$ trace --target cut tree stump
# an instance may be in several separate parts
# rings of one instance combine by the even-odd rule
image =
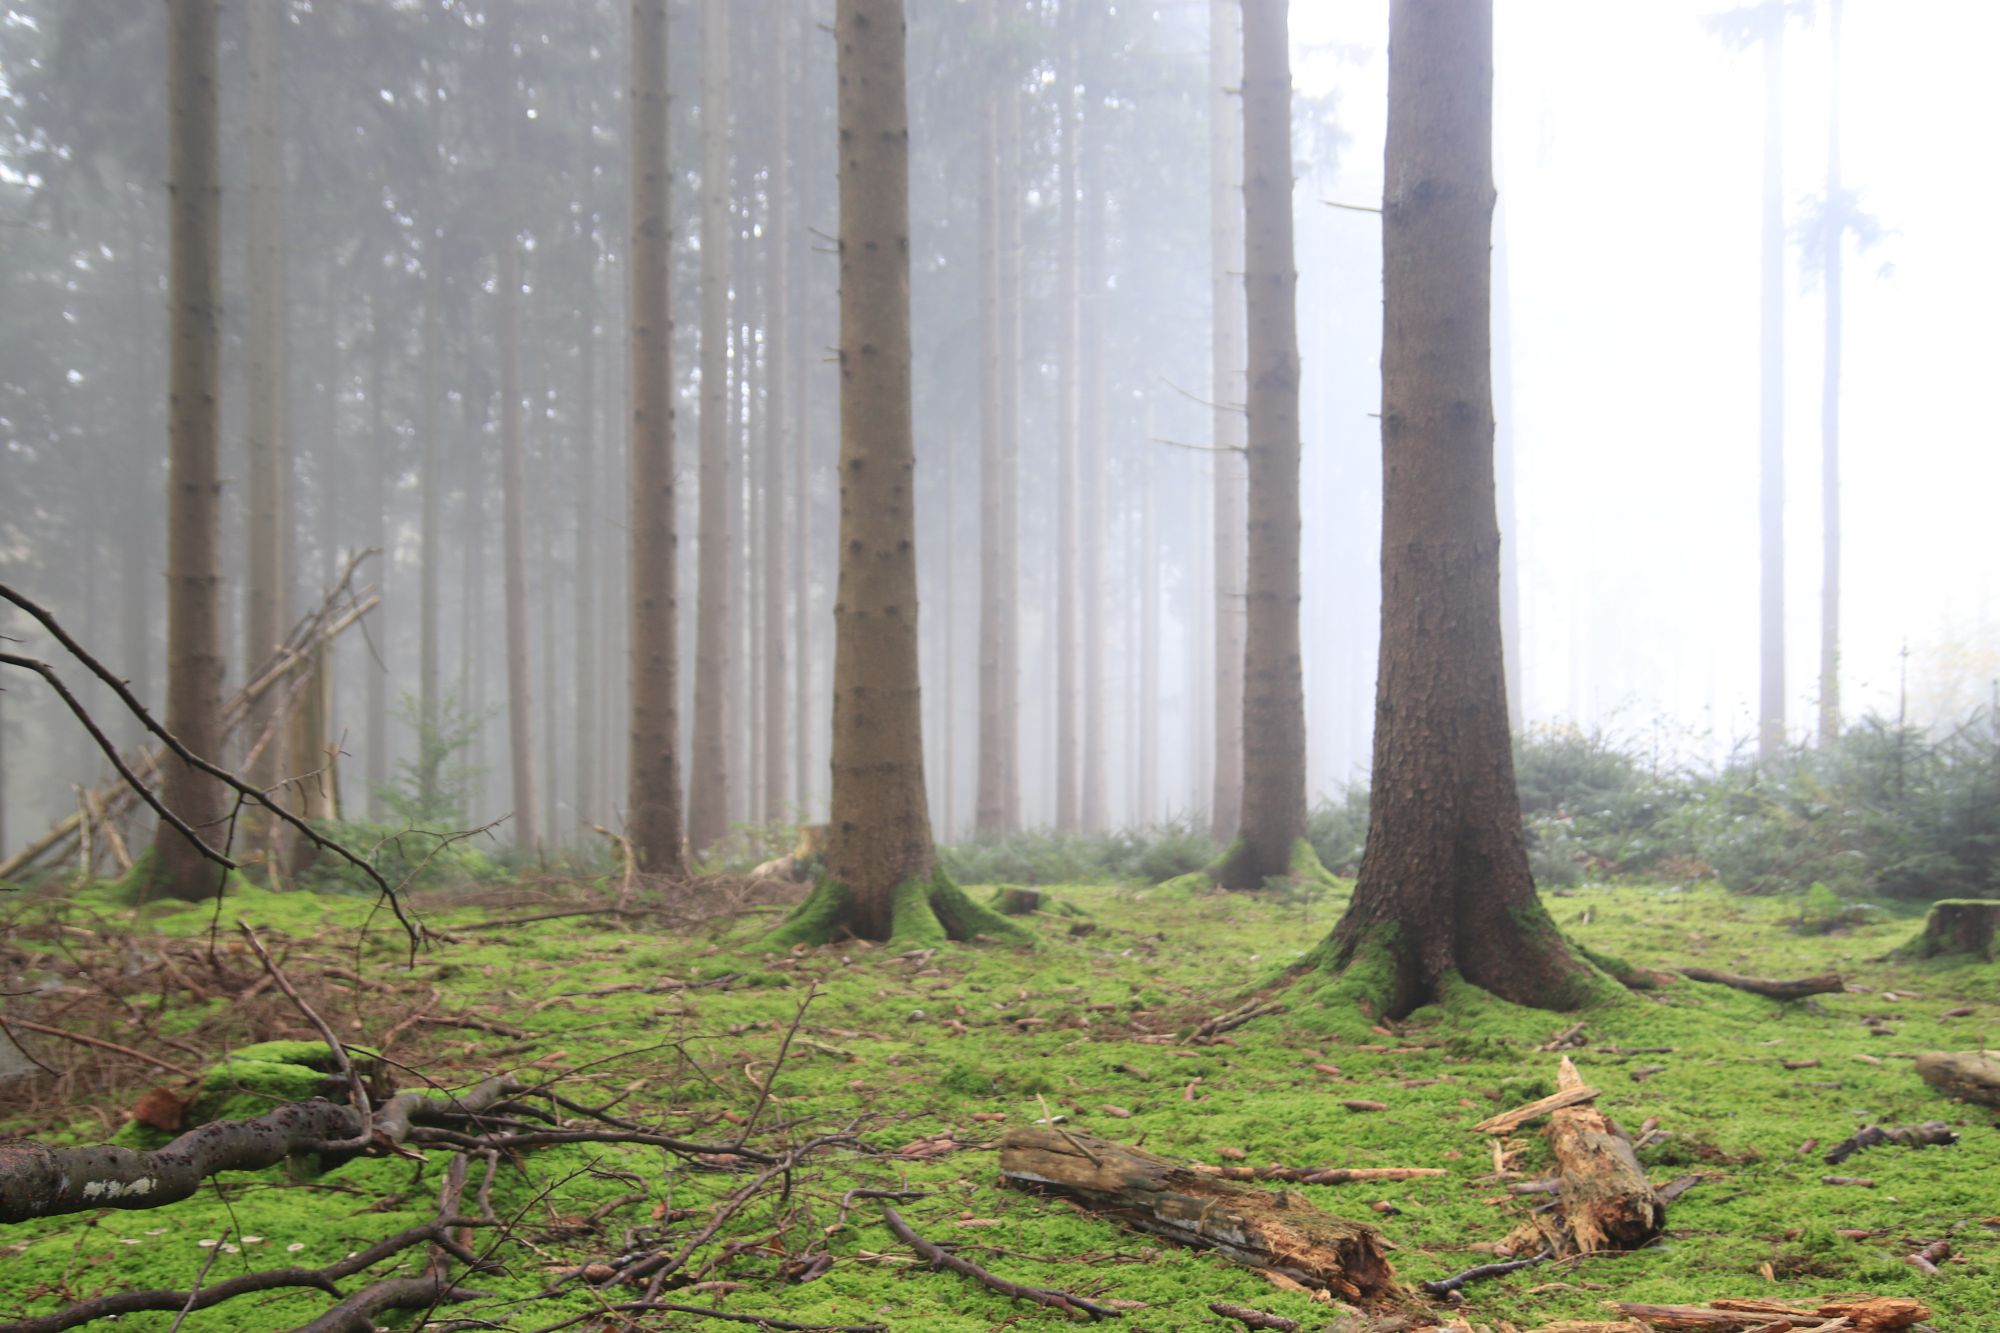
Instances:
[[[1575,1253],[1590,1253],[1605,1249],[1634,1249],[1657,1237],[1665,1226],[1666,1206],[1641,1169],[1631,1142],[1595,1105],[1574,1105],[1555,1110],[1547,1135],[1559,1168],[1558,1187],[1559,1208]],[[1570,1058],[1564,1055],[1558,1070],[1558,1090],[1582,1088],[1584,1083]]]
[[[1678,969],[1681,975],[1693,981],[1719,984],[1780,1000],[1793,1000],[1819,994],[1843,992],[1845,984],[1838,974],[1829,974],[1794,980],[1776,980],[1744,976],[1705,968],[1689,967]]]
[[[1924,930],[1908,947],[1908,952],[1919,959],[1946,955],[1971,954],[1988,961],[1996,960],[1996,942],[2000,940],[2000,901],[1972,900],[1941,900],[1932,905]]]
[[[1946,1094],[1983,1105],[2000,1107],[2000,1050],[1933,1052],[1918,1055],[1915,1064],[1917,1072],[1925,1081]]]
[[[1019,1188],[1051,1191],[1073,1198],[1094,1212],[1184,1244],[1216,1250],[1235,1261],[1327,1289],[1349,1300],[1368,1301],[1400,1295],[1383,1236],[1371,1225],[1326,1214],[1294,1191],[1259,1189],[1200,1172],[1138,1149],[1085,1135],[1042,1128],[1009,1130],[998,1142],[1003,1181]]]
[[[995,910],[1006,916],[1021,916],[1032,915],[1045,907],[1045,896],[1040,889],[1016,886],[1002,888],[996,894],[992,904]]]

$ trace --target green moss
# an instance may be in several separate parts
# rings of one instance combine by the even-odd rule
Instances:
[[[1290,875],[1296,884],[1336,891],[1344,890],[1347,886],[1323,865],[1316,850],[1308,840],[1299,837],[1294,843],[1290,860]]]
[[[982,936],[1012,944],[1032,943],[1034,936],[1013,922],[966,896],[940,867],[929,880],[911,880],[897,887],[892,896],[891,941],[909,947],[935,946],[950,940],[972,940]],[[766,940],[767,947],[788,948],[798,944],[826,944],[838,938],[843,931],[848,905],[848,890],[830,879],[823,879]]]
[[[789,948],[799,944],[817,945],[827,943],[836,938],[847,909],[847,890],[832,879],[821,878],[803,901],[796,906],[764,942],[771,948]]]

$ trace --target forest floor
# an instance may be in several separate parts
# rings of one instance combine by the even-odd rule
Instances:
[[[1994,1112],[1946,1100],[1911,1071],[1915,1052],[2000,1046],[2000,966],[1889,960],[1922,923],[1912,915],[1825,936],[1792,933],[1789,906],[1704,888],[1594,887],[1548,897],[1556,921],[1583,943],[1646,969],[1696,965],[1782,978],[1839,969],[1850,991],[1793,1004],[1683,979],[1584,1015],[1549,1015],[1466,994],[1387,1030],[1314,1003],[1310,981],[1284,994],[1288,1007],[1199,1047],[1181,1038],[1297,958],[1336,922],[1345,894],[1230,895],[1174,889],[1055,887],[1050,894],[1077,914],[1028,917],[1035,949],[839,947],[772,955],[757,943],[778,917],[771,904],[731,918],[581,916],[505,924],[603,894],[593,886],[551,886],[420,904],[440,939],[411,965],[401,934],[362,899],[243,890],[224,904],[218,957],[242,979],[259,974],[233,922],[251,923],[325,1018],[359,1046],[389,1044],[397,1067],[453,1088],[511,1069],[688,1139],[773,1145],[850,1134],[759,1191],[685,1263],[665,1299],[810,1323],[979,1331],[1064,1321],[916,1260],[857,1189],[926,1192],[897,1205],[915,1231],[1006,1278],[1130,1304],[1117,1323],[1136,1333],[1241,1327],[1207,1309],[1224,1300],[1327,1328],[1336,1311],[1219,1257],[1126,1231],[1059,1201],[1001,1188],[992,1139],[1054,1111],[1077,1129],[1191,1162],[1445,1169],[1444,1176],[1398,1182],[1291,1187],[1328,1211],[1378,1224],[1407,1283],[1477,1266],[1547,1196],[1509,1192],[1550,1169],[1539,1125],[1511,1137],[1506,1175],[1474,1122],[1552,1091],[1558,1056],[1541,1048],[1581,1020],[1571,1056],[1628,1133],[1655,1118],[1662,1133],[1640,1155],[1656,1184],[1701,1175],[1671,1207],[1665,1240],[1639,1252],[1545,1264],[1467,1287],[1454,1316],[1477,1328],[1608,1317],[1605,1301],[1698,1302],[1721,1297],[1805,1298],[1856,1291],[1921,1298],[1938,1330],[2000,1329],[2000,1136]],[[300,1168],[226,1177],[164,1209],[76,1214],[0,1228],[0,1322],[134,1285],[187,1288],[258,1268],[323,1264],[431,1216],[443,1149],[352,1161],[319,1177]],[[491,1328],[627,1327],[593,1311],[632,1292],[559,1280],[580,1266],[696,1242],[718,1205],[754,1179],[755,1163],[600,1142],[514,1152],[495,1174],[490,1199],[506,1230],[476,1235],[507,1267],[473,1284],[496,1295],[437,1311]],[[250,1041],[315,1035],[274,989],[218,994],[202,979],[210,906],[134,910],[96,889],[64,899],[0,898],[6,969],[41,989],[7,1015],[118,1042],[191,1071]],[[114,1052],[17,1031],[55,1071],[0,1096],[0,1132],[59,1142],[102,1142],[149,1087],[184,1081]],[[243,1296],[184,1318],[186,1332],[291,1328],[327,1308],[329,1296],[299,1290]],[[1949,1120],[1963,1139],[1947,1147],[1876,1146],[1831,1169],[1820,1155],[1862,1125]],[[724,1328],[700,1316],[651,1313],[639,1328]],[[1926,1276],[1904,1257],[1943,1238],[1952,1255]],[[235,1112],[254,1115],[273,1095],[245,1082]],[[124,1316],[122,1328],[167,1330],[166,1313]]]

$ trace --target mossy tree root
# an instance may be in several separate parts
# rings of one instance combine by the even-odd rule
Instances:
[[[928,879],[910,880],[893,891],[890,942],[924,947],[951,941],[968,942],[984,937],[1011,944],[1032,944],[1030,932],[993,910],[976,903],[940,869]],[[822,879],[805,899],[765,941],[768,947],[787,948],[800,944],[819,945],[855,935],[849,924],[855,915],[849,889],[832,879]]]
[[[1239,836],[1202,874],[1224,888],[1239,890],[1258,890],[1269,887],[1271,880],[1282,877],[1296,887],[1339,888],[1341,884],[1324,866],[1310,842],[1303,838],[1294,839],[1287,863],[1280,871],[1266,869],[1255,864],[1247,843]]]

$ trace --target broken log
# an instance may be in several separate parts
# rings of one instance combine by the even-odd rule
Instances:
[[[1906,947],[1905,953],[1918,958],[1929,958],[1947,955],[1969,954],[1991,962],[2000,956],[2000,901],[1980,900],[1942,900],[1932,904],[1923,932]]]
[[[1845,1320],[1854,1333],[1895,1333],[1930,1317],[1929,1308],[1913,1299],[1861,1295],[1830,1298],[1816,1302],[1788,1303],[1759,1299],[1718,1299],[1705,1306],[1612,1303],[1619,1312],[1658,1330],[1746,1330],[1768,1327],[1777,1322],[1801,1330],[1817,1326],[1808,1321]]]
[[[1846,985],[1840,976],[1832,973],[1794,980],[1776,980],[1745,976],[1699,967],[1678,969],[1681,975],[1693,981],[1719,984],[1782,1001],[1804,998],[1812,995],[1842,992]]]
[[[1284,1183],[1323,1184],[1392,1181],[1442,1177],[1448,1174],[1444,1168],[1304,1168],[1273,1165],[1258,1167],[1217,1165],[1194,1163],[1188,1169],[1230,1180],[1274,1181]]]
[[[1919,1125],[1885,1127],[1877,1125],[1867,1126],[1826,1153],[1823,1159],[1828,1165],[1838,1165],[1858,1151],[1884,1143],[1893,1143],[1905,1146],[1948,1146],[1958,1143],[1959,1135],[1942,1121],[1932,1120]]]
[[[1066,1134],[1039,1128],[1009,1130],[998,1142],[1003,1181],[1016,1187],[1054,1192],[1075,1199],[1092,1211],[1184,1244],[1216,1250],[1234,1261],[1320,1286],[1351,1300],[1373,1300],[1397,1294],[1398,1288],[1382,1236],[1373,1226],[1328,1215],[1294,1192],[1262,1190],[1201,1172],[1132,1147],[1080,1134]]]
[[[1984,1105],[2000,1107],[2000,1050],[1955,1052],[1932,1052],[1919,1055],[1915,1063],[1917,1073],[1929,1084],[1948,1095]]]
[[[1553,1111],[1595,1099],[1600,1094],[1597,1089],[1583,1085],[1579,1082],[1578,1086],[1560,1089],[1555,1093],[1514,1109],[1486,1119],[1473,1126],[1473,1131],[1495,1135],[1505,1135],[1525,1124]]]
[[[1635,1249],[1657,1237],[1665,1226],[1666,1206],[1640,1167],[1630,1140],[1595,1106],[1577,1105],[1556,1109],[1547,1136],[1559,1168],[1558,1187],[1559,1209],[1576,1253],[1592,1253],[1606,1248]],[[1558,1072],[1558,1090],[1583,1089],[1582,1078],[1568,1056],[1562,1057]]]

